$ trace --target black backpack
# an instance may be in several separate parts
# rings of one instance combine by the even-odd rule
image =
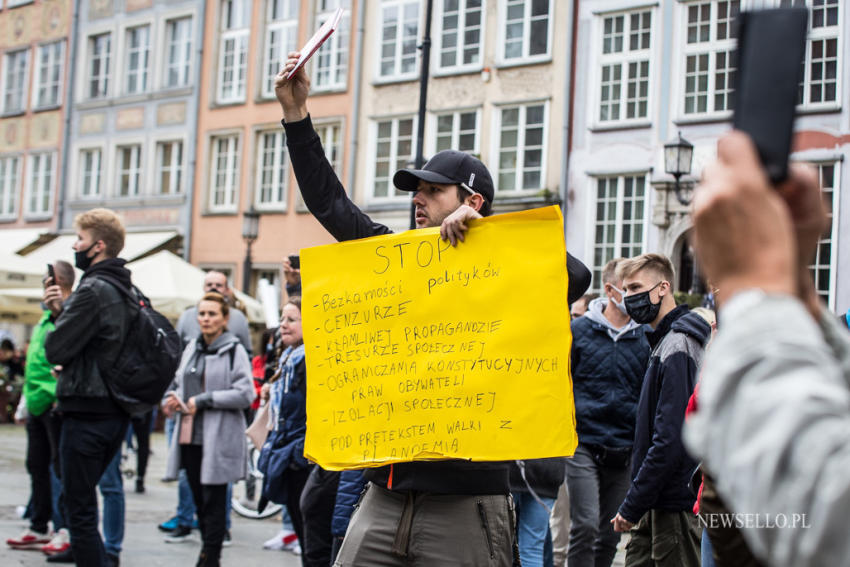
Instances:
[[[103,373],[105,383],[113,400],[127,413],[135,415],[147,412],[160,403],[165,392],[173,380],[183,351],[181,338],[165,316],[154,309],[146,296],[134,285],[129,291],[112,278],[104,277],[102,279],[115,287],[127,300],[128,307],[131,311],[127,332],[118,355],[111,369]]]

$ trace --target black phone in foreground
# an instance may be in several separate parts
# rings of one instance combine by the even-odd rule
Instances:
[[[807,8],[780,8],[739,13],[737,65],[733,127],[750,135],[756,146],[762,163],[772,183],[780,183],[787,177],[788,159],[791,149],[796,108],[803,77],[808,15]]]

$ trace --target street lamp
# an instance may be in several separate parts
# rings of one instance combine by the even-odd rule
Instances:
[[[693,152],[693,145],[684,139],[679,131],[676,139],[669,142],[664,145],[665,169],[666,173],[673,175],[675,182],[674,186],[676,198],[681,204],[686,206],[690,204],[692,196],[689,191],[686,194],[680,184],[680,180],[681,176],[689,174],[691,171]]]
[[[250,286],[252,265],[251,250],[251,246],[258,236],[259,222],[259,214],[252,206],[249,210],[243,212],[243,216],[242,237],[247,246],[243,269],[243,292],[248,294]]]

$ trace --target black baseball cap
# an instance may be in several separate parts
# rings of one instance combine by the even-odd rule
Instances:
[[[399,189],[406,191],[416,191],[420,179],[429,183],[450,184],[456,184],[472,192],[481,194],[488,203],[492,204],[494,193],[493,183],[489,172],[485,165],[478,159],[467,153],[455,150],[443,150],[434,155],[420,170],[413,170],[403,169],[396,172],[393,177],[393,183]]]

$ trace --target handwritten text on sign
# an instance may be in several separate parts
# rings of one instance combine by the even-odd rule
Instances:
[[[571,455],[576,445],[572,392],[568,369],[571,337],[568,317],[566,261],[561,215],[556,206],[473,221],[465,242],[455,247],[440,239],[437,227],[302,250],[303,326],[307,357],[307,432],[305,454],[327,469],[373,466],[395,462],[449,458],[500,460]]]

